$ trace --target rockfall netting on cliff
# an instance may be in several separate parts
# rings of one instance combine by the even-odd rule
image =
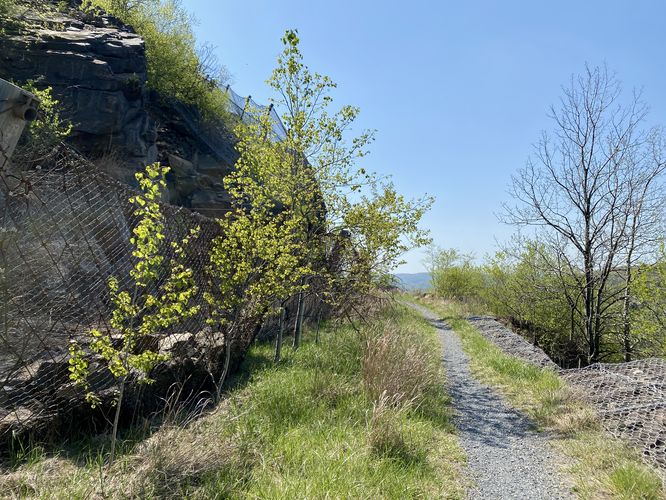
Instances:
[[[129,271],[132,259],[129,237],[137,221],[132,204],[128,200],[135,193],[121,183],[98,171],[70,149],[61,147],[45,165],[36,170],[12,174],[7,172],[0,173],[0,440],[16,432],[46,428],[55,422],[66,423],[86,409],[83,391],[69,380],[68,347],[71,339],[86,343],[91,328],[111,331],[108,324],[111,312],[107,287],[108,277],[115,276],[124,288],[130,287]],[[256,334],[258,324],[249,320],[230,337],[209,329],[201,312],[161,336],[154,347],[170,355],[170,360],[158,366],[152,375],[157,383],[151,385],[137,384],[131,386],[125,399],[129,411],[155,411],[175,384],[181,394],[197,394],[215,384],[226,359],[226,344],[230,343],[232,364],[241,358]],[[178,241],[197,225],[201,228],[201,237],[186,250],[187,263],[200,281],[211,241],[220,231],[216,222],[182,208],[162,205],[166,221],[166,249],[170,241]],[[107,368],[93,368],[91,385],[108,403],[112,398],[114,382]],[[195,303],[203,304],[202,285]]]
[[[472,317],[468,320],[487,338],[505,352],[537,366],[557,370],[596,411],[605,430],[614,436],[630,443],[640,450],[645,461],[656,467],[661,473],[662,477],[666,482],[666,360],[659,358],[653,358],[623,363],[598,363],[579,369],[561,369],[539,348],[534,346],[524,338],[491,318],[485,317]]]

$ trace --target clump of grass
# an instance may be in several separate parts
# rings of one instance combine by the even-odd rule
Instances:
[[[135,454],[127,459],[114,476],[113,483],[110,488],[116,491],[118,496],[137,497],[159,497],[164,498],[175,497],[182,493],[183,487],[195,488],[205,482],[209,476],[233,469],[241,472],[245,468],[244,458],[233,441],[223,436],[216,436],[202,431],[195,426],[186,428],[174,427],[160,430],[140,445]]]
[[[508,355],[487,339],[464,318],[469,312],[464,305],[429,297],[418,301],[430,307],[447,320],[451,326],[460,336],[474,375],[483,382],[495,387],[506,396],[511,404],[527,413],[540,428],[550,431],[557,439],[550,441],[570,462],[565,468],[573,478],[577,494],[585,499],[608,498],[644,499],[662,498],[666,495],[661,481],[652,468],[642,463],[636,451],[600,430],[600,423],[594,410],[584,403],[579,395],[553,370],[540,368]]]
[[[574,460],[566,468],[574,479],[576,492],[581,499],[594,500],[598,498],[640,499],[660,499],[666,497],[661,480],[652,469],[639,461],[634,450],[630,449],[622,442],[597,431],[584,431],[555,443],[556,448]]]
[[[434,358],[430,346],[421,342],[419,336],[409,331],[400,331],[400,327],[393,322],[385,322],[377,329],[369,331],[369,336],[365,339],[362,363],[362,377],[365,388],[370,398],[377,404],[390,402],[396,406],[411,405],[418,407],[431,387],[437,386],[441,379],[438,359]]]
[[[615,468],[609,477],[614,490],[620,493],[620,498],[627,499],[640,498],[646,500],[656,500],[664,497],[660,494],[661,488],[661,483],[658,478],[651,474],[642,467],[638,467],[635,463],[627,462]]]
[[[409,456],[409,448],[404,435],[402,420],[405,408],[384,392],[373,404],[372,414],[369,425],[368,439],[372,452],[380,456],[400,458]]]

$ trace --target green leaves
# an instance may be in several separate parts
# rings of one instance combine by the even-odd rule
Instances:
[[[666,356],[666,251],[662,242],[660,250],[654,263],[637,266],[635,279],[631,282],[631,287],[633,298],[630,316],[632,327],[631,349],[636,353],[645,356]]]
[[[129,199],[136,208],[133,213],[138,219],[130,241],[134,262],[129,274],[133,284],[127,289],[122,289],[119,280],[113,276],[108,279],[107,287],[113,308],[110,320],[111,331],[90,330],[88,348],[91,354],[101,360],[116,379],[123,380],[131,373],[135,374],[139,382],[150,383],[149,373],[157,364],[166,360],[166,356],[146,348],[138,349],[141,339],[162,333],[168,328],[199,312],[200,307],[191,304],[199,289],[195,284],[193,271],[185,266],[183,262],[186,247],[200,235],[199,227],[192,229],[182,241],[170,243],[173,256],[168,266],[164,265],[165,257],[165,221],[159,203],[162,191],[166,186],[165,176],[170,169],[156,163],[146,167],[145,171],[136,174],[141,193]],[[96,399],[87,382],[90,370],[88,355],[80,344],[74,340],[70,346],[69,377],[86,390],[89,400],[94,404]]]
[[[254,316],[268,313],[273,304],[284,300],[300,290],[302,278],[311,272],[303,256],[303,247],[298,236],[299,220],[286,213],[275,214],[257,207],[246,210],[237,208],[218,221],[224,234],[214,240],[208,269],[210,286],[205,298],[209,306],[209,323],[227,325],[238,319],[242,311],[245,315]]]
[[[325,282],[328,289],[322,292],[330,297],[332,288],[347,296],[367,290],[385,274],[400,263],[400,255],[409,248],[426,244],[429,240],[427,233],[419,228],[420,220],[434,200],[427,196],[414,200],[407,200],[397,192],[391,182],[357,165],[374,139],[374,132],[369,130],[353,137],[350,131],[360,112],[358,107],[347,105],[332,111],[333,92],[337,86],[330,78],[311,71],[304,63],[296,31],[287,31],[282,40],[284,49],[268,83],[279,97],[271,102],[284,111],[282,120],[287,130],[286,140],[279,144],[256,143],[257,134],[251,127],[239,130],[241,158],[236,168],[253,177],[254,188],[247,190],[247,183],[237,182],[250,204],[273,204],[300,219],[301,240],[314,273],[312,278]],[[342,231],[352,236],[347,243],[340,237]],[[336,254],[332,262],[330,253],[334,247]],[[322,261],[330,259],[323,270]],[[262,188],[261,197],[254,194]]]
[[[40,102],[37,118],[28,125],[17,148],[14,159],[17,164],[32,165],[42,161],[52,155],[57,146],[70,134],[73,128],[72,123],[60,117],[61,103],[53,97],[51,87],[40,89],[35,81],[28,81],[22,88],[35,95]]]

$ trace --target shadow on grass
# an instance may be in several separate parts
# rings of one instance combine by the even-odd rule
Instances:
[[[105,464],[110,449],[113,408],[104,411],[99,408],[83,414],[62,415],[71,422],[61,427],[61,431],[56,434],[51,434],[47,431],[42,431],[10,436],[5,442],[0,455],[0,472],[12,471],[24,465],[32,464],[45,459],[57,457],[66,459],[78,467],[86,467]],[[139,445],[158,431],[167,423],[185,424],[205,415],[231,392],[241,390],[250,382],[252,374],[274,366],[270,348],[250,349],[244,358],[226,380],[220,391],[221,398],[217,400],[212,382],[209,387],[203,386],[194,394],[182,399],[172,396],[163,397],[164,405],[163,410],[142,416],[135,413],[124,414],[121,419],[116,446],[117,459],[132,454]],[[173,393],[178,393],[178,387],[174,386]]]

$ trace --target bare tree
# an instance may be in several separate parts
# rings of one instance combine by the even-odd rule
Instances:
[[[649,147],[645,148],[642,155],[631,159],[628,169],[628,188],[630,192],[630,202],[628,206],[628,235],[624,258],[624,281],[621,318],[621,331],[624,360],[631,361],[634,349],[634,341],[632,337],[630,307],[632,298],[633,270],[644,258],[646,253],[651,254],[662,238],[663,230],[663,215],[666,204],[661,177],[666,167],[663,151],[663,133],[655,128],[648,137],[647,143]]]
[[[650,230],[654,227],[644,215],[653,210],[654,192],[664,168],[661,155],[654,146],[660,135],[657,130],[640,128],[648,111],[639,94],[634,93],[628,100],[623,97],[619,81],[604,68],[586,68],[584,74],[572,78],[569,87],[564,88],[559,109],[552,107],[550,115],[555,125],[552,135],[544,132],[535,149],[535,155],[513,178],[511,193],[517,202],[514,206],[505,205],[503,220],[510,223],[537,227],[540,242],[550,247],[557,256],[558,271],[573,289],[567,294],[571,300],[573,323],[587,345],[587,360],[591,363],[603,358],[601,339],[608,327],[609,316],[627,295],[631,277],[626,278],[625,286],[615,286],[611,277],[626,266],[630,268],[636,261],[636,252],[651,240]]]

